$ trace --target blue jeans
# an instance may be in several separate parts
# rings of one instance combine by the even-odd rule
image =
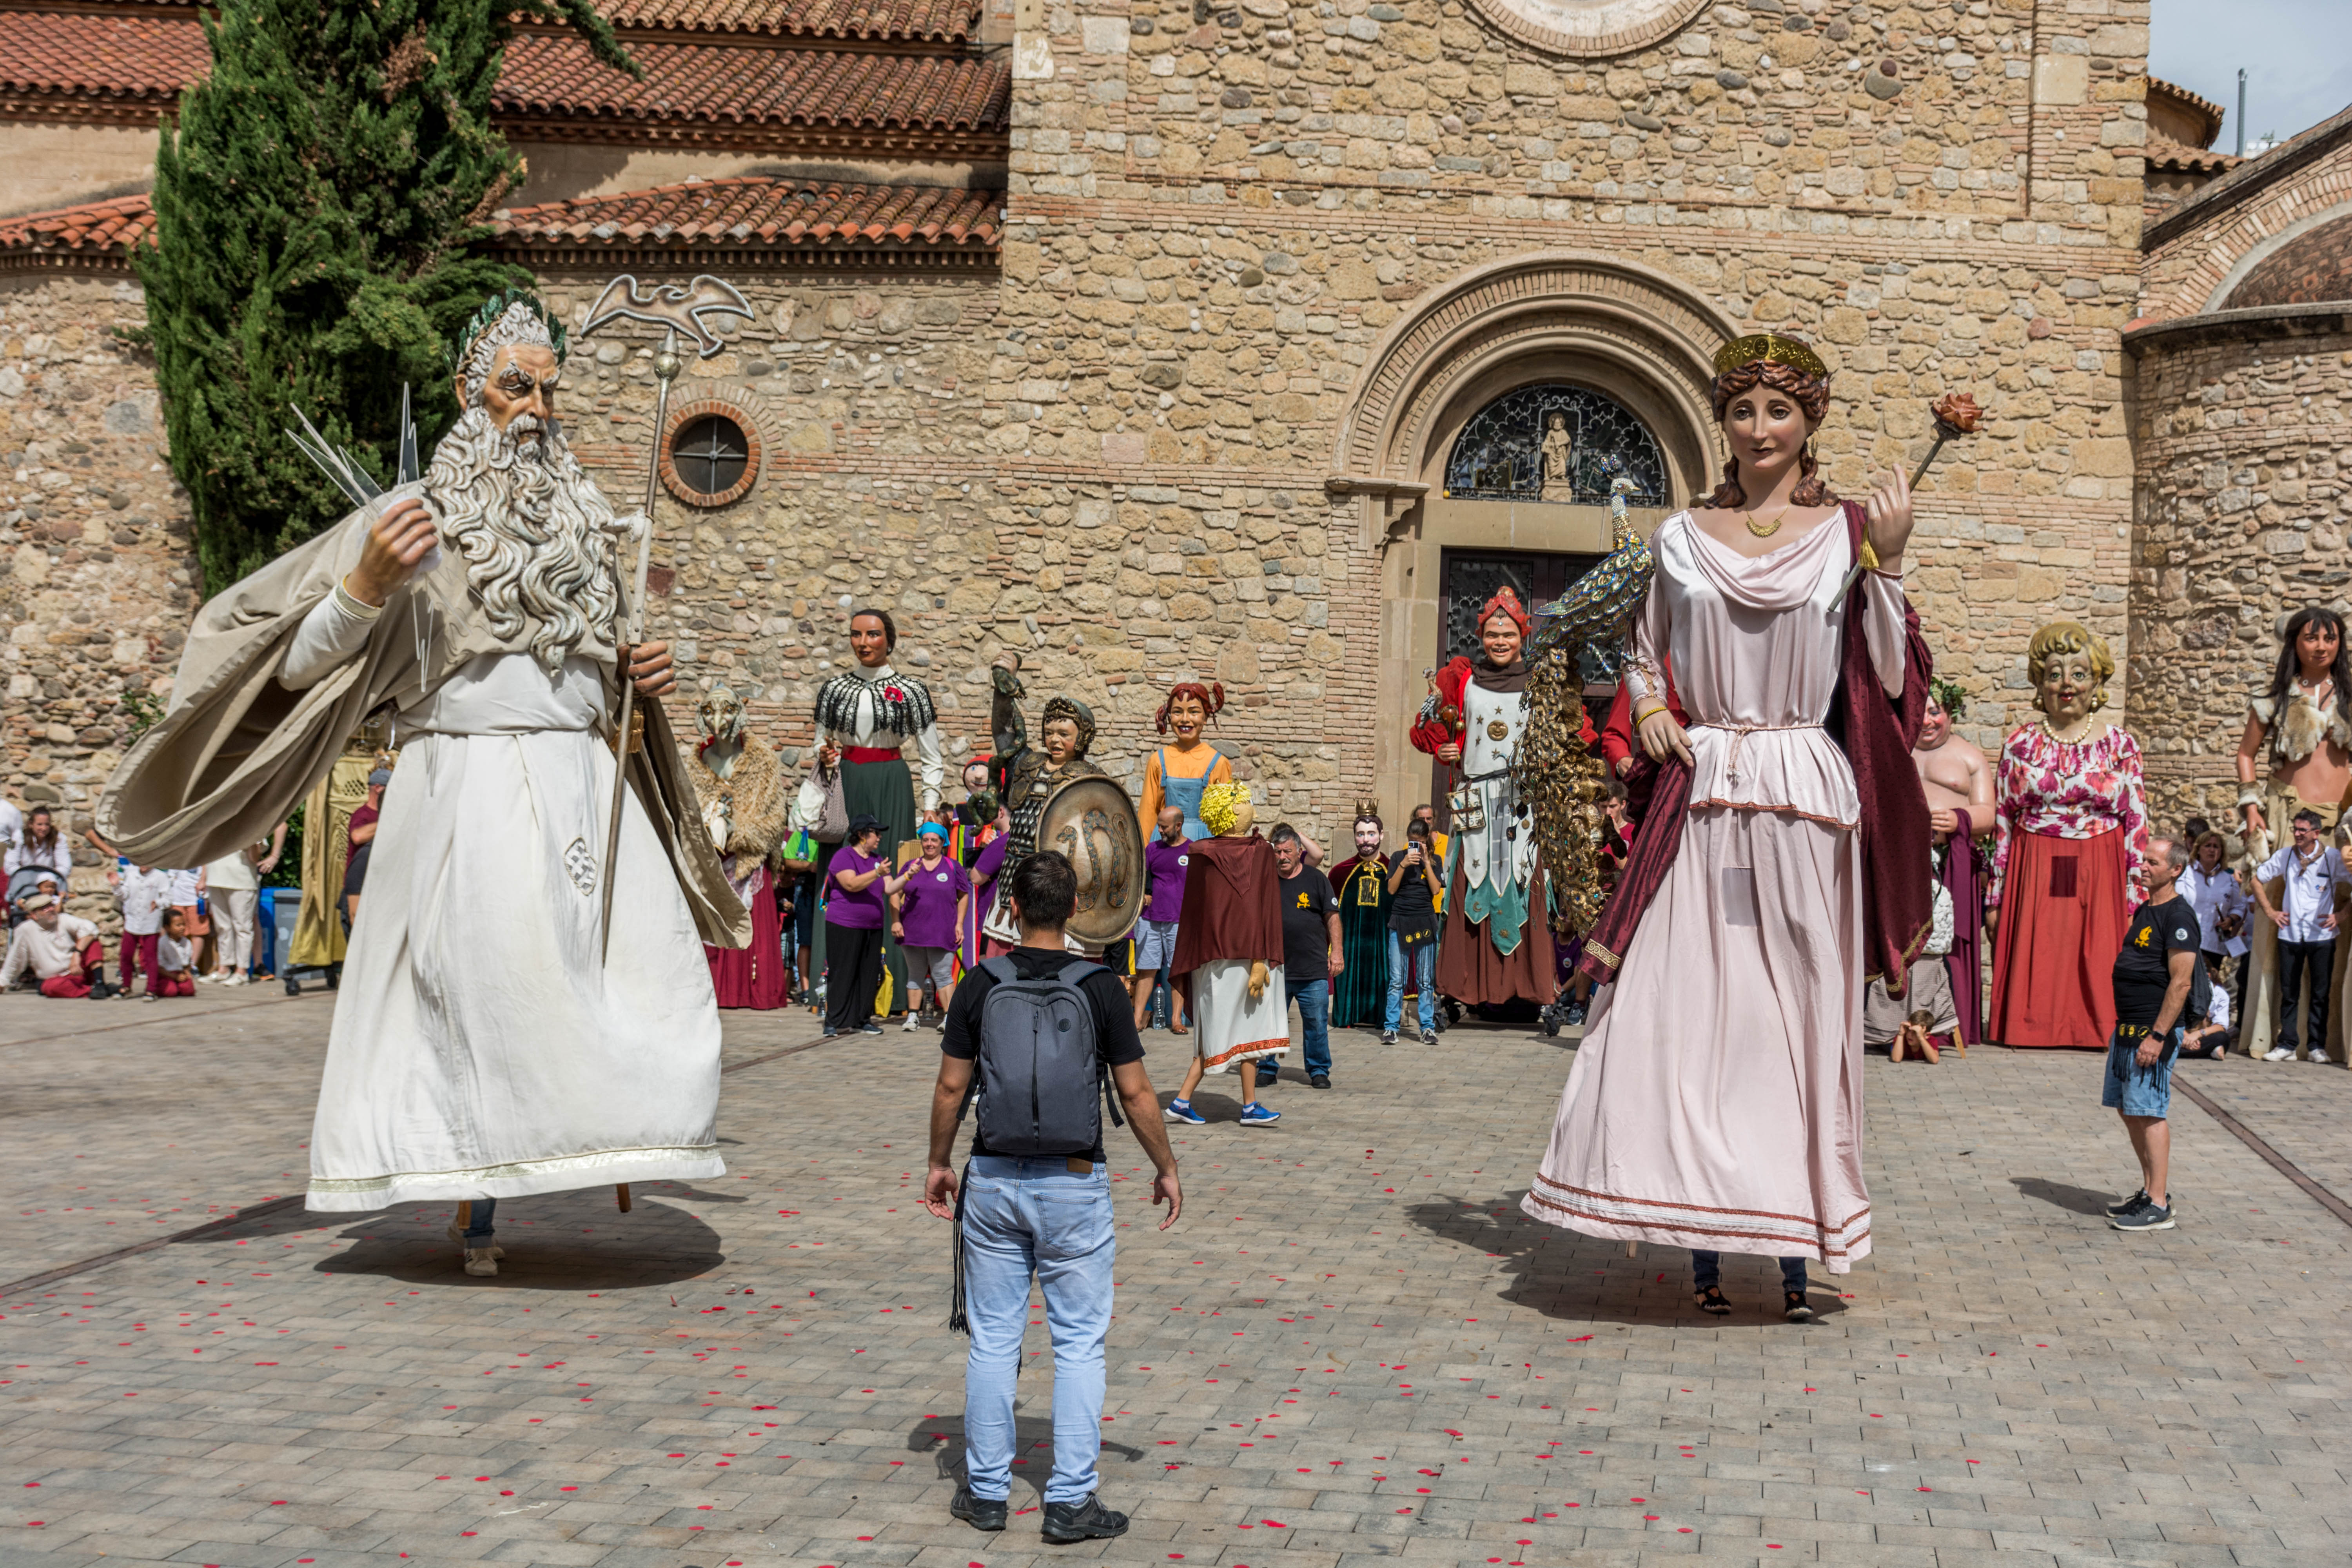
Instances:
[[[1302,1023],[1304,1063],[1307,1074],[1329,1074],[1332,1066],[1328,1031],[1330,984],[1328,979],[1323,979],[1289,990],[1289,999],[1297,1004]],[[1277,1081],[1278,1072],[1274,1059],[1262,1058],[1258,1064],[1258,1081],[1261,1086]]]
[[[1719,1283],[1721,1254],[1717,1251],[1696,1249],[1691,1249],[1694,1289],[1702,1290]],[[1807,1260],[1802,1257],[1779,1258],[1784,1289],[1802,1294],[1807,1289]]]
[[[1389,932],[1389,981],[1383,1030],[1393,1033],[1400,1027],[1402,998],[1410,968],[1418,990],[1420,1028],[1424,1034],[1433,1030],[1436,1012],[1435,966],[1438,943],[1433,937],[1413,948],[1410,960],[1395,931]]]
[[[494,1237],[494,1221],[497,1199],[485,1197],[471,1200],[469,1225],[464,1233],[466,1245],[470,1248],[488,1246]]]
[[[977,1499],[1008,1499],[1016,1439],[1013,1408],[1033,1272],[1042,1291],[1054,1353],[1052,1474],[1044,1492],[1049,1503],[1080,1503],[1095,1492],[1106,1380],[1104,1343],[1112,1310],[1115,1239],[1107,1164],[1075,1173],[1065,1159],[982,1156],[971,1161],[964,1187],[962,1237],[971,1346],[967,1365],[965,1421],[968,1485]]]
[[[2118,1025],[2110,1041],[2101,1104],[2130,1117],[2168,1119],[2173,1069],[2180,1044],[2181,1031],[2178,1025],[2164,1040],[2156,1064],[2144,1068],[2137,1064],[2137,1051],[2150,1031],[2148,1026]],[[2283,1024],[2281,1040],[2292,1047],[2291,1016]],[[2315,976],[2315,992],[2326,984],[2325,973]],[[2281,942],[2282,951],[2291,944]]]

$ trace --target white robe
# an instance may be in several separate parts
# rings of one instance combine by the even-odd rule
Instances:
[[[614,762],[602,733],[602,671],[578,656],[552,679],[526,653],[481,655],[399,715],[403,752],[384,805],[339,992],[312,1136],[310,1210],[362,1212],[404,1202],[518,1196],[614,1183],[716,1178],[725,1171],[715,1142],[720,1026],[704,950],[669,860],[633,793],[625,793],[609,963],[600,961],[601,865]],[[285,662],[288,685],[314,681],[366,638],[367,626],[330,598],[309,616]]]

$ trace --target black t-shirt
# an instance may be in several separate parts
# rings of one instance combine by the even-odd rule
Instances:
[[[1291,990],[1328,978],[1328,928],[1327,917],[1337,912],[1338,903],[1328,878],[1318,869],[1303,866],[1297,876],[1280,879],[1286,986]]]
[[[1132,1001],[1120,979],[1105,968],[1079,983],[1091,1004],[1098,1058],[1109,1068],[1143,1060],[1145,1051],[1133,1020]],[[941,1050],[950,1058],[970,1061],[977,1059],[982,1005],[998,982],[984,968],[973,966],[957,985],[944,1022]],[[1069,964],[1087,961],[1065,952],[1019,947],[1008,954],[1019,977],[1031,980],[1055,977]],[[976,1124],[971,1154],[981,1157],[992,1153],[979,1136]],[[1107,1156],[1099,1142],[1089,1153],[1092,1160],[1102,1163]]]
[[[1420,868],[1409,868],[1396,886],[1391,903],[1390,928],[1400,933],[1414,933],[1433,930],[1436,922],[1434,902],[1429,881]],[[1431,845],[1422,844],[1425,864],[1433,870],[1442,870],[1442,864]],[[1412,844],[1391,863],[1390,871],[1392,876],[1399,865],[1406,865]]]
[[[2144,904],[2136,912],[2113,968],[2112,980],[2118,1023],[2144,1026],[2155,1024],[2169,983],[2168,960],[2172,952],[2197,952],[2200,945],[2200,921],[2192,903],[2178,895],[2159,906]]]

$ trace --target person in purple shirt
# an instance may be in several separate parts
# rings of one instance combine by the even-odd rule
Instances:
[[[965,868],[945,853],[950,830],[938,821],[929,821],[919,828],[919,854],[907,868],[892,931],[907,954],[911,1003],[916,1000],[915,988],[928,984],[941,1018],[954,990],[954,970],[959,931],[971,898],[972,879]],[[918,1027],[919,1008],[909,1005],[904,1028],[910,1031]]]
[[[1182,807],[1163,805],[1157,819],[1158,834],[1145,850],[1150,895],[1136,936],[1135,973],[1131,984],[1137,1029],[1145,1028],[1152,995],[1174,953],[1190,849]],[[1188,1033],[1175,992],[1171,986],[1170,1032],[1180,1036]]]
[[[824,917],[827,926],[827,1006],[824,1037],[831,1038],[852,1029],[877,1036],[882,1032],[872,1017],[880,980],[885,930],[889,919],[889,898],[905,885],[906,877],[893,878],[879,848],[884,825],[875,816],[861,814],[850,822],[846,837],[828,866]]]

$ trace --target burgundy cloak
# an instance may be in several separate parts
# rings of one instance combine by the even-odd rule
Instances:
[[[1219,960],[1263,961],[1278,969],[1284,961],[1278,868],[1270,844],[1255,831],[1248,838],[1216,837],[1192,842],[1176,945],[1169,971],[1190,1016],[1192,1009],[1192,973],[1203,964]]]
[[[1873,667],[1858,578],[1847,596],[1841,677],[1824,721],[1824,730],[1850,761],[1860,802],[1860,842],[1864,921],[1864,979],[1885,976],[1891,996],[1903,995],[1911,960],[1927,939],[1933,912],[1929,811],[1911,753],[1923,722],[1933,664],[1914,607],[1906,605],[1906,668],[1903,696],[1888,700]],[[1690,769],[1677,757],[1654,765],[1639,756],[1629,789],[1655,766],[1650,799],[1618,887],[1586,941],[1577,969],[1600,983],[1612,982],[1635,930],[1679,851],[1689,805]],[[1867,521],[1862,505],[1847,500],[1842,505],[1852,551],[1858,560]]]

